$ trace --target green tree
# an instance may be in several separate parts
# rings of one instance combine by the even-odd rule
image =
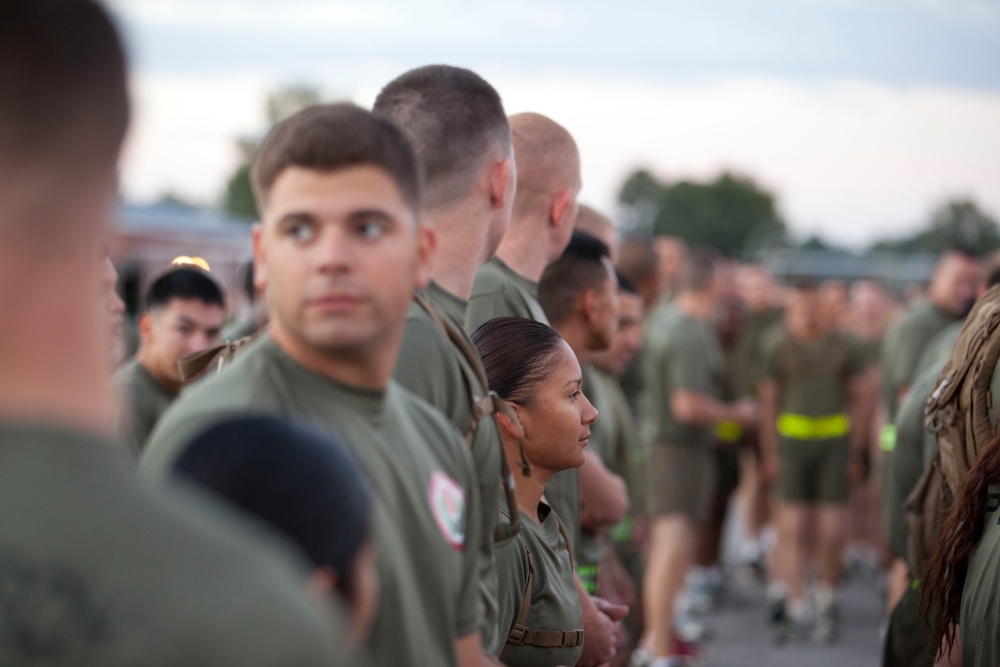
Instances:
[[[944,202],[931,211],[923,229],[914,234],[900,238],[880,240],[872,246],[872,250],[905,253],[920,252],[938,254],[951,247],[963,247],[985,254],[1000,248],[1000,228],[996,219],[981,209],[974,200],[967,198],[955,198]]]
[[[724,172],[710,182],[700,182],[685,180],[671,183],[659,181],[646,170],[637,170],[626,179],[619,193],[619,201],[633,220],[651,227],[654,234],[679,236],[694,245],[712,245],[732,255],[742,255],[764,245],[783,244],[787,239],[785,223],[778,212],[774,195],[756,184],[750,177]]]
[[[252,193],[249,176],[250,166],[263,135],[242,137],[236,141],[241,155],[241,162],[227,182],[223,198],[223,208],[229,214],[250,220],[257,220],[258,214]],[[319,89],[309,85],[293,84],[284,86],[268,94],[265,104],[265,113],[268,123],[267,131],[274,127],[278,122],[304,108],[320,101]]]

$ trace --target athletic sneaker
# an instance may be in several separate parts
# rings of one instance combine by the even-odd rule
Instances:
[[[817,610],[816,617],[813,629],[813,637],[815,641],[824,644],[832,642],[836,639],[838,626],[837,622],[838,616],[836,607],[832,602]]]
[[[690,643],[700,643],[708,640],[710,633],[706,623],[702,615],[689,607],[678,614],[674,621],[674,634],[678,640]]]

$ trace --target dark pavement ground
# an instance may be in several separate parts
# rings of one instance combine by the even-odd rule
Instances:
[[[877,667],[880,663],[880,626],[882,622],[882,588],[874,575],[858,573],[846,579],[838,593],[840,624],[839,638],[827,645],[818,645],[808,638],[791,639],[782,645],[776,645],[765,621],[765,590],[763,585],[746,587],[734,581],[729,582],[726,598],[719,608],[708,615],[707,620],[714,637],[704,645],[708,657],[702,664],[707,667]]]

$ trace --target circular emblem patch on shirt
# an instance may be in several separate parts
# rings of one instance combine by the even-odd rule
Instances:
[[[461,550],[464,544],[464,522],[465,502],[464,491],[460,485],[441,471],[435,471],[431,476],[428,490],[431,509],[442,535],[448,543],[457,550]]]

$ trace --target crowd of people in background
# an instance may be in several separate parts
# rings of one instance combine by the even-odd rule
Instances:
[[[248,278],[253,312],[234,314],[212,274],[196,266],[162,267],[135,318],[138,348],[126,356],[127,325],[105,242],[115,193],[117,159],[129,114],[124,53],[110,18],[94,0],[18,0],[0,7],[0,266],[0,304],[8,314],[0,356],[0,665],[619,665],[679,667],[703,661],[712,617],[728,586],[755,585],[767,589],[761,617],[777,642],[838,640],[837,593],[846,564],[885,572],[885,665],[995,665],[1000,657],[995,569],[1000,557],[1000,441],[991,434],[1000,345],[988,356],[1000,311],[1000,261],[955,248],[940,256],[925,294],[912,304],[899,301],[877,282],[808,274],[775,276],[767,268],[669,237],[624,239],[610,215],[579,203],[582,155],[567,129],[539,112],[507,116],[497,90],[470,70],[437,64],[412,70],[385,84],[371,111],[349,104],[313,105],[280,122],[260,145],[250,176],[261,219],[254,229]],[[722,565],[726,526],[737,525],[736,562]],[[932,513],[944,532],[921,530]]]

